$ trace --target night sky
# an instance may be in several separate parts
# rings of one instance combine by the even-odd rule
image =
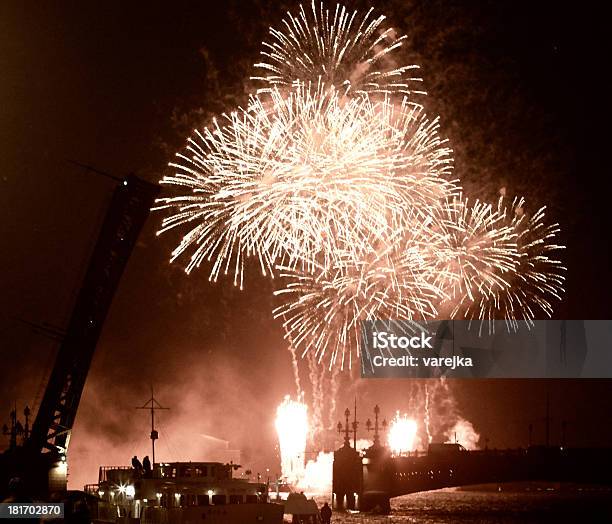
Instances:
[[[65,327],[114,182],[73,165],[71,159],[120,176],[132,173],[157,182],[192,128],[246,101],[249,73],[270,24],[278,26],[285,9],[295,10],[292,2],[252,2],[129,3],[114,2],[84,7],[80,4],[3,2],[0,8],[0,278],[0,420],[7,419],[12,403],[37,405],[57,346],[22,321]],[[422,66],[429,112],[441,114],[442,131],[455,148],[456,172],[471,195],[492,200],[503,185],[511,194],[524,194],[533,206],[547,205],[550,217],[561,224],[568,272],[567,294],[554,315],[558,318],[610,319],[608,159],[603,137],[608,133],[604,17],[595,3],[581,2],[571,9],[558,2],[462,2],[388,0],[371,4],[408,38],[403,57]],[[162,216],[152,213],[131,258],[106,323],[88,379],[72,441],[74,484],[95,480],[101,455],[120,463],[147,452],[147,416],[132,409],[147,400],[152,382],[161,403],[172,408],[161,420],[160,453],[168,460],[180,453],[214,452],[213,438],[223,439],[258,468],[275,467],[273,416],[276,406],[285,393],[294,393],[290,362],[279,324],[272,319],[272,284],[251,271],[245,292],[232,287],[231,278],[211,285],[205,268],[186,277],[182,263],[167,263],[178,235],[154,236]],[[612,442],[612,381],[455,381],[450,386],[462,415],[497,447],[524,445],[530,421],[542,439],[546,391],[551,397],[554,440],[562,419],[568,421],[568,444],[601,446]],[[382,381],[372,384],[343,377],[340,408],[356,394],[367,411],[377,402],[389,413],[407,407],[408,382]]]

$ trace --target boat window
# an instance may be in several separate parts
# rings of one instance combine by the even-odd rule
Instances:
[[[242,495],[230,495],[230,498],[229,503],[232,504],[239,504],[243,502],[243,500]]]
[[[188,466],[184,467],[183,467],[181,471],[181,476],[184,477],[191,477],[192,475],[192,468]]]
[[[172,467],[171,474],[170,473],[171,478],[176,478],[177,474],[177,469],[176,467]]]
[[[246,495],[246,503],[256,503],[258,502],[258,498],[257,495]]]
[[[212,497],[212,501],[214,505],[222,505],[226,504],[226,496],[224,495],[213,495]]]
[[[197,495],[197,505],[200,506],[207,506],[210,504],[210,500],[208,495]]]

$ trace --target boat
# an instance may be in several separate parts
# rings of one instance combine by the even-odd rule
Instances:
[[[302,493],[294,493],[289,494],[284,503],[285,522],[304,524],[321,524],[320,513],[317,504],[313,499],[309,499]]]
[[[163,408],[156,400],[151,389],[151,397],[141,409],[149,409],[151,416],[151,430],[152,462],[146,456],[141,464],[135,456],[132,460],[132,466],[102,466],[99,470],[98,483],[84,486],[86,494],[97,496],[97,503],[93,509],[89,504],[92,522],[99,524],[111,523],[120,524],[282,524],[284,512],[283,505],[271,502],[268,493],[269,485],[259,482],[253,482],[246,478],[234,478],[232,474],[242,466],[231,462],[155,462],[155,442],[159,437],[155,424],[155,411]]]
[[[284,506],[268,501],[268,485],[240,478],[233,478],[233,472],[241,466],[217,462],[171,462],[167,463],[155,463],[153,468],[148,471],[126,466],[100,466],[98,483],[85,486],[86,493],[97,497],[97,507],[92,511],[91,520],[96,523],[137,524],[242,524],[250,523],[279,524],[283,522]]]

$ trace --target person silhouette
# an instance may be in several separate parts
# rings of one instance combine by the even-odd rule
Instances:
[[[131,459],[132,466],[137,473],[138,474],[140,474],[142,472],[143,466],[139,460],[136,455]]]
[[[320,513],[323,524],[330,524],[331,522],[332,511],[330,507],[327,502],[325,502],[320,511]]]
[[[142,465],[144,472],[144,476],[148,476],[152,473],[152,468],[150,460],[148,456],[144,456]]]

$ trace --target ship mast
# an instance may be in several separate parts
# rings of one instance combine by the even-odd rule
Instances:
[[[151,387],[151,398],[142,406],[135,409],[146,409],[150,410],[151,418],[151,430],[150,437],[152,445],[152,465],[154,468],[155,462],[155,440],[159,438],[157,430],[155,428],[155,410],[169,410],[169,408],[163,407],[158,402],[154,397],[153,387]]]

